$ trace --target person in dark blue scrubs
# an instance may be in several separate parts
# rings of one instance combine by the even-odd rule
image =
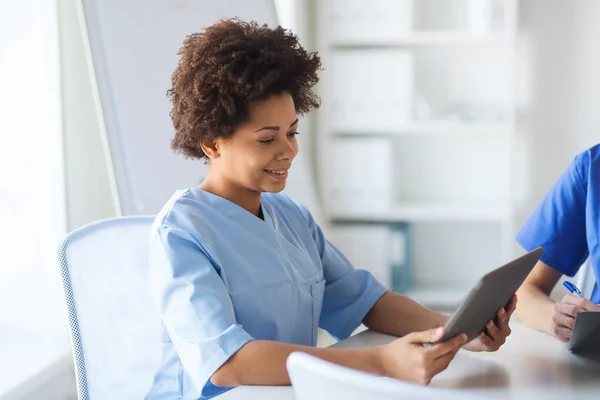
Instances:
[[[561,302],[555,303],[548,296],[563,275],[573,277],[589,257],[594,277],[600,277],[600,145],[596,145],[576,156],[569,166],[535,210],[516,237],[517,241],[528,251],[540,246],[544,248],[545,252],[518,292],[519,306],[515,313],[516,317],[528,326],[549,333],[566,342],[570,340],[576,316],[580,311],[600,311],[600,290],[597,278],[591,295],[590,299],[571,294],[565,295]]]

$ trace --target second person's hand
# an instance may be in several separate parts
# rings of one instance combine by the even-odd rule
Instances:
[[[434,343],[441,339],[445,332],[444,327],[426,331],[411,333],[388,344],[379,347],[379,360],[381,364],[383,374],[396,379],[425,384],[429,384],[434,376],[446,369],[456,354],[466,342],[467,338],[465,334],[458,335],[447,341],[425,348],[426,343]]]
[[[583,311],[600,311],[600,305],[594,304],[588,300],[568,293],[561,302],[555,303],[554,308],[554,312],[552,320],[552,332],[558,339],[564,342],[569,342],[571,338],[577,314]]]
[[[497,351],[506,341],[507,337],[511,334],[511,329],[509,325],[510,319],[517,306],[517,296],[513,295],[506,307],[499,308],[495,321],[491,320],[486,323],[486,327],[484,332],[480,332],[476,338],[467,344],[464,348],[470,351],[478,352],[482,351],[491,352]]]

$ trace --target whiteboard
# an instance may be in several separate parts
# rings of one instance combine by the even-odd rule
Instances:
[[[171,104],[166,94],[171,85],[171,75],[180,59],[177,53],[187,35],[198,32],[222,18],[239,17],[244,20],[253,20],[273,26],[277,25],[276,10],[271,0],[81,0],[79,12],[95,95],[101,131],[104,137],[106,156],[117,213],[121,215],[156,214],[176,190],[197,185],[206,174],[207,166],[201,161],[192,161],[172,152],[170,144],[174,131],[170,117]],[[297,193],[309,207],[316,204],[310,169],[300,158],[290,173],[287,192],[292,198]]]

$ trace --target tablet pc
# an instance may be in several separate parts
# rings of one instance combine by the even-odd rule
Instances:
[[[468,341],[473,340],[481,331],[485,330],[485,326],[488,321],[496,319],[498,309],[506,305],[536,264],[543,253],[543,249],[540,247],[484,275],[463,301],[455,312],[447,322],[445,328],[445,334],[440,342],[445,341],[459,334],[464,333],[468,336]]]
[[[574,353],[595,353],[600,352],[600,312],[586,311],[577,314],[572,336],[569,345],[569,349]]]

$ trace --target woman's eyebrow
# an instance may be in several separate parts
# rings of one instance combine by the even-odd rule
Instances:
[[[278,126],[265,126],[255,131],[255,133],[264,130],[268,130],[279,131],[281,128]],[[290,128],[297,124],[299,121],[298,117],[290,126]]]

